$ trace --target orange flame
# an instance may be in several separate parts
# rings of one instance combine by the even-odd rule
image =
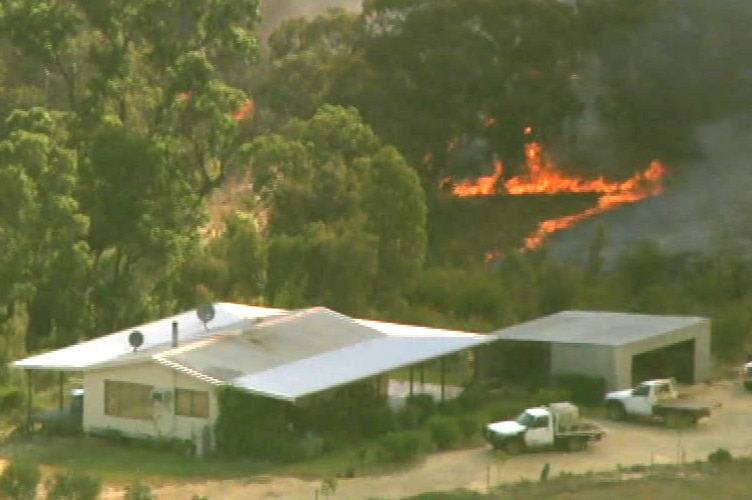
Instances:
[[[531,142],[525,145],[525,173],[503,181],[503,167],[500,161],[495,161],[495,170],[493,175],[478,178],[475,182],[469,181],[462,181],[452,186],[452,194],[459,197],[489,196],[501,192],[512,195],[572,193],[602,193],[597,205],[580,213],[542,222],[536,231],[526,238],[524,250],[531,250],[541,246],[549,234],[568,228],[585,219],[629,203],[633,203],[662,193],[662,181],[667,170],[660,162],[655,161],[645,170],[622,182],[612,182],[601,177],[590,180],[568,176],[559,171],[555,165],[544,158],[542,145],[536,142]],[[443,179],[442,184],[452,183],[451,179]]]
[[[244,120],[249,117],[252,116],[255,111],[255,105],[254,101],[250,100],[240,108],[232,114],[232,118],[236,121],[240,121]]]
[[[549,234],[568,228],[577,223],[588,218],[614,209],[625,204],[638,202],[646,198],[662,194],[662,186],[661,181],[666,171],[664,166],[659,161],[653,161],[645,171],[637,174],[629,180],[619,184],[619,189],[613,191],[609,185],[609,191],[599,191],[604,193],[599,199],[597,205],[580,213],[555,219],[547,220],[539,224],[538,229],[531,235],[525,239],[525,250],[532,250],[540,247],[545,241]]]
[[[253,100],[248,100],[245,104],[229,115],[236,121],[242,121],[252,116],[255,111],[255,104]],[[177,95],[176,100],[181,103],[189,103],[193,98],[192,92],[182,92]]]

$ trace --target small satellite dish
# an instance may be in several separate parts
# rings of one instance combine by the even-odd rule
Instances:
[[[130,334],[128,338],[129,343],[133,348],[134,353],[143,343],[144,338],[142,333],[137,330],[133,330]]]
[[[211,303],[205,303],[197,308],[196,313],[199,319],[204,323],[204,328],[215,316],[215,309]]]

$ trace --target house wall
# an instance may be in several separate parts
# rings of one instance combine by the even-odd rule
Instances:
[[[615,375],[613,347],[609,346],[588,344],[571,344],[553,343],[551,350],[551,375],[574,374],[580,374],[595,377],[605,378],[607,387],[615,382]]]
[[[211,431],[219,413],[217,398],[210,384],[152,362],[146,362],[140,364],[83,372],[83,384],[85,392],[83,416],[83,427],[85,432],[93,432],[111,429],[133,437],[156,437],[192,440],[202,449],[206,446],[213,449],[213,440]],[[166,390],[173,391],[173,397],[164,403],[155,402],[153,418],[149,420],[133,419],[105,415],[105,380],[118,381],[153,385],[156,390]],[[209,419],[174,415],[174,389],[185,389],[209,391]],[[207,443],[206,436],[207,431],[210,436]]]

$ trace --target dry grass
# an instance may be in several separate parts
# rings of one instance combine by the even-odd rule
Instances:
[[[609,500],[625,498],[633,498],[642,500],[663,499],[702,500],[712,499],[739,500],[752,498],[749,478],[752,471],[752,460],[740,460],[734,462],[718,465],[699,463],[678,467],[665,466],[653,468],[639,466],[614,472],[580,475],[564,475],[541,482],[524,481],[516,484],[502,486],[490,494],[481,494],[465,491],[422,494],[405,500],[504,500],[552,499],[559,500]]]

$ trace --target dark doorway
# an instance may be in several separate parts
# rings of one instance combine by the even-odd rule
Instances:
[[[633,384],[649,379],[674,377],[678,382],[691,383],[695,382],[694,371],[694,355],[695,343],[693,339],[636,355],[632,358],[632,370]]]

